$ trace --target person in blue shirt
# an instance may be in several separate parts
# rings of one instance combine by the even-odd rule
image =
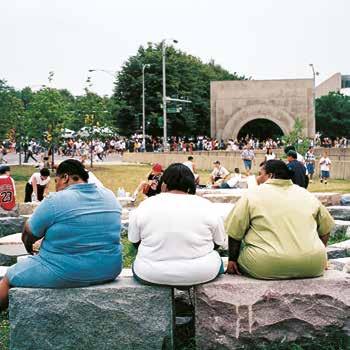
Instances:
[[[57,288],[81,287],[113,281],[122,271],[122,250],[120,242],[121,217],[121,207],[113,193],[109,190],[88,183],[88,173],[80,162],[71,158],[63,162],[58,166],[56,177],[56,193],[50,194],[40,205],[26,224],[22,236],[22,240],[30,256],[9,268],[5,276],[0,283],[0,306],[6,309],[8,302],[8,293],[10,287]],[[43,237],[39,254],[34,255],[32,244]]]

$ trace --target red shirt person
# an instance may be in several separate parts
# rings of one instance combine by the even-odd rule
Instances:
[[[10,175],[10,167],[8,166],[1,166],[0,169],[0,206],[3,210],[10,211],[14,209],[16,205],[16,198],[15,200],[16,194],[15,185],[14,181]]]

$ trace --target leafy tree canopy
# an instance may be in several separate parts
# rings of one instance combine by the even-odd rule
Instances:
[[[206,64],[198,58],[178,50],[169,45],[166,49],[166,77],[167,97],[192,100],[192,104],[172,103],[167,104],[168,110],[168,134],[185,136],[198,135],[208,135],[210,131],[210,80],[234,80],[247,79],[243,76],[239,76],[236,72],[232,74],[215,63],[213,60]],[[146,104],[146,133],[154,135],[162,135],[162,44],[155,44],[149,43],[147,47],[140,47],[136,54],[128,59],[117,76],[113,98],[113,119],[122,134],[129,135],[141,129],[142,121],[142,65],[147,63],[151,66],[145,70]]]
[[[344,137],[342,136],[349,137],[350,135],[350,97],[340,93],[332,92],[327,95],[316,99],[316,127],[317,131],[320,131],[323,137],[331,137],[329,138]]]

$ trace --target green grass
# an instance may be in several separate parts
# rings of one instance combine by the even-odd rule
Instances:
[[[342,242],[349,239],[346,234],[346,231],[341,230],[336,232],[335,233],[332,237],[331,236],[328,242],[328,245],[331,245],[337,243]]]
[[[146,179],[147,174],[150,172],[151,166],[147,165],[96,165],[93,169],[94,174],[102,181],[105,186],[115,192],[119,187],[123,187],[128,192],[132,193],[141,181]],[[17,201],[23,202],[24,198],[24,191],[25,185],[32,173],[39,170],[31,166],[11,166],[12,175],[16,182],[17,194]],[[327,192],[350,193],[350,180],[333,180],[331,179],[327,185],[322,184],[318,181],[316,181],[309,186],[309,191],[314,192]],[[201,170],[198,172],[200,176],[202,185],[208,183],[210,172]],[[55,191],[54,181],[52,179],[50,186],[50,191]]]

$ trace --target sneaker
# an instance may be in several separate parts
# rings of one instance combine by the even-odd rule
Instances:
[[[325,185],[327,185],[327,181],[325,181]]]
[[[323,183],[323,179],[320,179],[320,182]]]

